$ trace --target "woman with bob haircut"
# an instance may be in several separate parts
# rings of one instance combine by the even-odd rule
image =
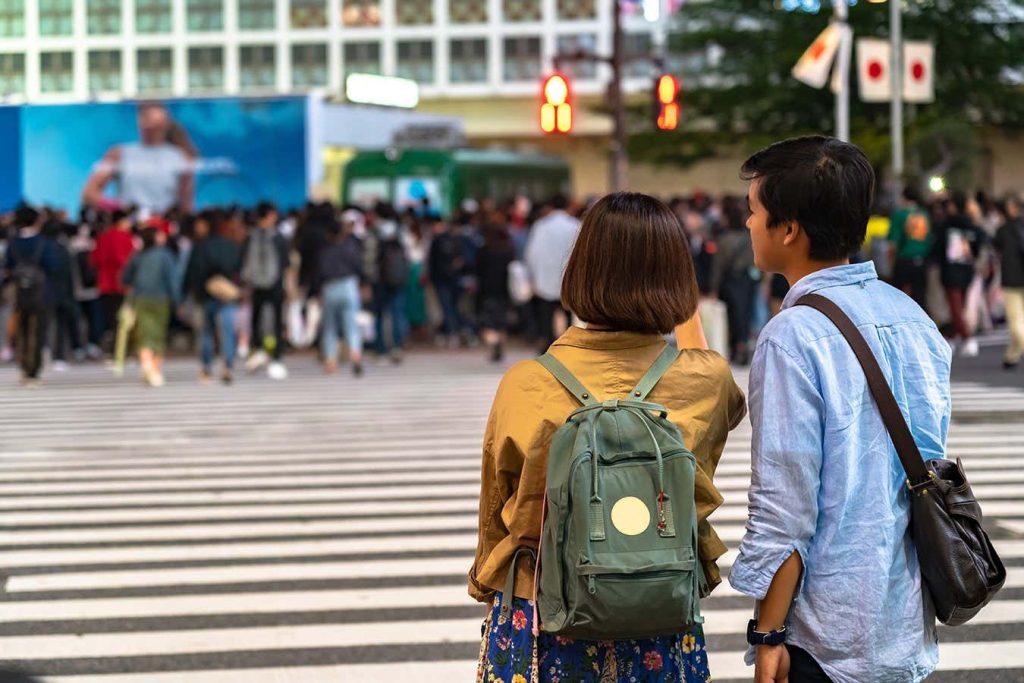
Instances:
[[[531,359],[510,367],[498,388],[488,422],[483,447],[478,546],[469,577],[469,594],[492,607],[484,623],[477,680],[522,683],[538,681],[705,681],[711,679],[700,625],[689,632],[643,640],[582,641],[544,633],[533,639],[534,567],[526,560],[516,566],[513,595],[502,595],[518,547],[538,548],[549,448],[553,434],[579,404],[545,368]],[[567,265],[561,293],[562,304],[580,320],[556,341],[548,351],[600,400],[625,397],[665,349],[664,336],[678,327],[685,333],[679,339],[700,339],[700,334],[685,334],[697,310],[698,290],[685,232],[673,213],[660,201],[639,193],[616,193],[603,198],[587,212]],[[707,520],[723,499],[711,481],[729,433],[746,414],[745,399],[723,357],[708,350],[686,348],[647,399],[666,408],[697,460],[695,498],[698,521],[698,552],[710,590],[722,581],[715,561],[727,550]],[[502,600],[513,601],[507,617],[501,617]]]

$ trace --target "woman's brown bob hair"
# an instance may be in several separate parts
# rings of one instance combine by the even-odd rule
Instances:
[[[585,213],[579,234],[565,271],[561,293],[562,304],[588,324],[613,330],[665,334],[692,317],[697,309],[699,295],[685,231],[669,208],[655,198],[639,193],[620,192],[605,196]]]

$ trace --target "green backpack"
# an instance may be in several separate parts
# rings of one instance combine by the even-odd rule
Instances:
[[[664,350],[627,399],[599,401],[554,357],[547,353],[537,360],[583,405],[572,413],[554,436],[549,451],[546,488],[546,511],[543,517],[536,605],[543,631],[586,640],[638,639],[681,633],[702,620],[698,601],[707,588],[697,553],[697,520],[694,494],[696,457],[687,449],[678,427],[667,419],[667,409],[644,399],[680,355],[671,345]],[[509,577],[514,578],[515,560]]]

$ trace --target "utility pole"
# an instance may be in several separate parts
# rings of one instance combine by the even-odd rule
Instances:
[[[849,73],[852,38],[848,35],[848,0],[834,0],[834,18],[840,29],[841,36],[836,67],[838,71],[838,86],[835,96],[835,136],[842,141],[849,141],[850,137],[849,106]]]
[[[621,0],[613,0],[613,24],[611,65],[612,77],[608,91],[608,101],[612,111],[613,123],[613,131],[609,183],[610,191],[615,192],[624,189],[627,168],[626,131],[624,99],[622,89],[622,75],[624,60],[624,38],[622,24]]]
[[[892,182],[897,189],[903,178],[905,167],[904,154],[903,87],[902,7],[899,0],[889,0],[890,8],[891,76],[891,129],[892,151]],[[900,190],[896,189],[897,195]]]

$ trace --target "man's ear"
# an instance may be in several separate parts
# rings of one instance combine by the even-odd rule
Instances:
[[[793,246],[800,237],[802,233],[802,230],[799,224],[795,221],[791,221],[785,224],[785,233],[783,241],[783,246]]]

